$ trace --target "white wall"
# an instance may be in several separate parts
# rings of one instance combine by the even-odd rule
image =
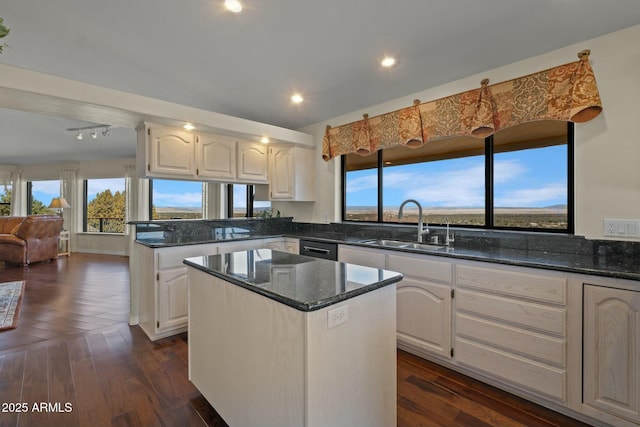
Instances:
[[[591,49],[590,62],[594,70],[603,104],[603,113],[592,121],[575,125],[576,234],[595,239],[603,238],[603,218],[640,219],[640,138],[637,131],[637,124],[640,120],[640,34],[640,25],[582,42],[554,51],[446,84],[309,126],[301,130],[314,136],[317,153],[317,200],[314,204],[284,203],[274,203],[274,207],[281,210],[286,216],[293,215],[296,221],[327,222],[326,215],[330,215],[329,221],[337,221],[340,217],[340,182],[339,158],[325,163],[321,158],[321,144],[326,124],[336,126],[361,119],[363,112],[373,116],[410,106],[415,98],[425,102],[480,87],[482,78],[489,78],[492,84],[511,79],[577,60],[577,53],[584,49]]]

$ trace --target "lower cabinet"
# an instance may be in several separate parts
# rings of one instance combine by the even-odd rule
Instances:
[[[453,264],[440,258],[404,253],[353,247],[340,245],[338,253],[340,261],[399,272],[404,275],[403,280],[397,283],[397,343],[398,347],[419,355],[430,355],[447,359],[451,359],[451,320]]]
[[[171,330],[183,327],[187,319],[188,312],[187,307],[187,273],[186,268],[176,268],[168,270],[159,271],[157,275],[158,281],[158,319],[157,330]]]
[[[297,253],[297,239],[272,238],[194,245],[152,249],[142,245],[137,245],[137,258],[140,263],[140,326],[151,340],[155,340],[187,331],[188,315],[188,306],[187,302],[188,292],[187,267],[183,264],[183,260],[189,257],[263,248],[280,248]]]
[[[584,349],[583,382],[583,404],[635,424],[640,424],[640,291],[623,290],[585,284],[583,313],[584,323],[583,341]]]
[[[455,304],[455,358],[460,364],[477,369],[499,379],[558,401],[567,402],[567,315],[566,300],[568,279],[565,274],[523,268],[501,267],[478,263],[456,265],[457,285]]]
[[[407,350],[420,353],[426,352],[448,360],[452,357],[451,332],[452,280],[452,263],[437,260],[418,255],[403,255],[387,254],[386,269],[403,273],[403,280],[397,284],[397,337],[398,347]]]

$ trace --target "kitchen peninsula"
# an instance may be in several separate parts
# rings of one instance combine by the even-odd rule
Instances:
[[[403,277],[400,273],[263,249],[187,258],[189,293],[189,378],[229,425],[254,426],[316,426],[383,427],[396,425],[396,283]]]

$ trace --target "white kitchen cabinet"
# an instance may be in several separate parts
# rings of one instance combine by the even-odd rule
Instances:
[[[198,165],[197,169],[199,178],[210,178],[224,180],[235,180],[236,176],[236,140],[232,138],[212,134],[202,133],[198,133],[198,144],[197,159]]]
[[[201,255],[217,254],[218,244],[212,243],[210,244],[180,246],[164,248],[149,248],[143,245],[136,245],[140,266],[139,270],[140,280],[140,326],[152,341],[186,331],[187,327],[187,269],[183,262],[184,258]]]
[[[315,167],[314,150],[310,148],[295,146],[269,146],[269,195],[271,200],[310,201],[315,200],[314,193],[315,193],[314,176]]]
[[[196,154],[196,135],[190,132],[170,127],[146,124],[138,130],[137,155],[138,168],[142,176],[185,179],[197,177]]]
[[[451,359],[451,338],[452,274],[453,268],[452,263],[420,255],[387,253],[386,269],[403,273],[404,277],[397,285],[397,333],[398,347],[414,352],[421,353],[426,352],[447,359]]]
[[[266,144],[243,141],[238,141],[237,146],[237,181],[253,183],[268,183],[268,150]]]
[[[297,254],[299,253],[299,239],[291,238],[284,238],[282,239],[278,239],[274,241],[268,242],[266,246],[270,249],[279,251]]]
[[[281,242],[284,240],[281,238],[275,238],[271,239],[253,239],[247,240],[226,242],[218,243],[218,254],[257,249],[269,248],[269,245],[275,242]]]
[[[456,266],[455,320],[455,336],[454,345],[456,362],[545,397],[562,402],[567,402],[567,277],[564,273],[479,263],[461,263]]]
[[[338,256],[340,261],[353,264],[385,269],[402,273],[404,277],[397,285],[397,337],[398,347],[419,355],[434,355],[440,358],[451,359],[451,319],[453,266],[451,262],[422,255],[339,245]]]
[[[583,394],[584,404],[603,412],[628,421],[636,425],[640,424],[640,292],[585,284],[584,288],[583,327],[584,358],[583,375]]]
[[[358,265],[382,269],[385,269],[386,259],[385,251],[344,245],[339,245],[338,250],[338,261]]]

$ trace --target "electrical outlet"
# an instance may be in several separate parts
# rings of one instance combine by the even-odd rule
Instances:
[[[328,311],[328,329],[336,326],[347,321],[348,319],[348,305],[344,305]]]
[[[613,237],[640,238],[640,220],[616,219],[604,219],[603,226],[603,232],[604,236]]]

